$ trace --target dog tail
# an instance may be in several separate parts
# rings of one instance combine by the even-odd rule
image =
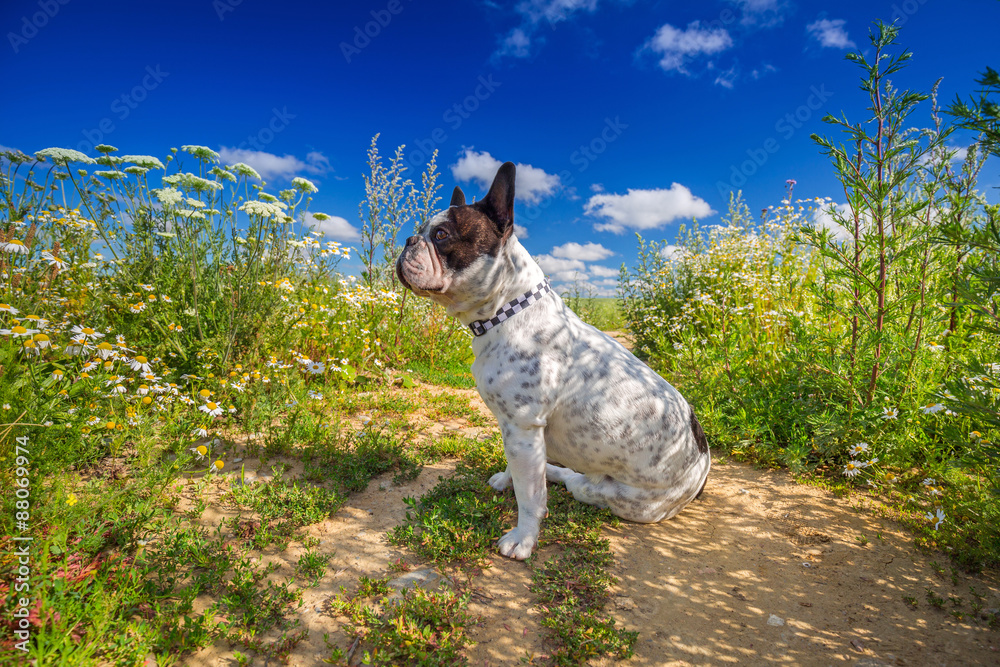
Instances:
[[[696,441],[699,453],[707,456],[709,451],[707,438],[701,425],[695,415],[692,407],[690,415],[690,424],[692,432]],[[696,499],[700,498],[707,483],[707,476],[701,488],[694,498]]]

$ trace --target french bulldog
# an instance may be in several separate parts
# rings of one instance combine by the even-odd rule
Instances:
[[[449,208],[428,219],[407,242],[395,265],[399,280],[415,294],[444,305],[449,313],[472,330],[473,373],[479,393],[499,422],[508,467],[488,480],[493,489],[504,490],[512,484],[518,507],[518,525],[498,541],[499,553],[518,560],[526,559],[536,547],[540,523],[547,513],[547,480],[564,484],[578,501],[604,508],[629,521],[651,523],[670,518],[700,494],[705,484],[711,463],[707,439],[690,405],[673,386],[606,334],[580,320],[548,285],[544,273],[513,233],[515,166],[510,161],[500,166],[486,198],[468,205],[461,188],[455,187]]]

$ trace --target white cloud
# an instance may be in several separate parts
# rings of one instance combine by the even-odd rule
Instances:
[[[836,48],[845,49],[855,47],[855,43],[849,39],[847,32],[844,28],[846,21],[842,19],[829,20],[827,19],[819,19],[806,27],[807,32],[817,39],[822,47]]]
[[[843,218],[848,218],[852,215],[850,206],[846,203],[842,204],[833,203],[826,207],[813,209],[812,218],[812,222],[814,227],[830,230],[834,238],[838,241],[844,241],[852,237],[852,232],[835,220],[832,208],[835,209],[837,214]]]
[[[514,222],[514,233],[519,240],[528,238],[529,234],[527,228]]]
[[[328,158],[318,151],[309,152],[304,161],[292,155],[288,154],[281,156],[263,151],[227,147],[223,146],[219,151],[220,157],[223,163],[229,165],[239,162],[243,162],[253,168],[266,180],[274,178],[290,179],[295,176],[305,173],[313,175],[322,175],[331,170]]]
[[[660,249],[660,255],[665,259],[671,261],[679,257],[682,251],[682,248],[673,244],[669,244]]]
[[[514,28],[501,42],[500,46],[496,53],[497,57],[508,56],[516,58],[528,58],[530,55],[530,45],[531,39],[523,28]]]
[[[764,63],[761,67],[751,70],[751,77],[755,80],[759,79],[768,74],[777,71],[776,67],[768,63]]]
[[[560,246],[554,247],[551,252],[552,257],[581,260],[582,261],[599,261],[610,257],[615,253],[599,244],[591,242],[584,245],[574,242],[570,242]]]
[[[535,258],[539,265],[546,274],[556,274],[571,271],[584,271],[585,267],[584,262],[577,259],[557,258],[547,254],[543,254]]]
[[[517,5],[517,11],[523,15],[529,22],[537,23],[544,20],[552,24],[569,19],[572,14],[580,10],[591,12],[597,8],[597,0],[527,0]]]
[[[340,241],[357,241],[361,239],[359,230],[342,217],[336,216],[331,216],[327,219],[321,221],[316,219],[311,212],[307,216],[304,222],[305,226],[311,229],[322,233],[327,237]]]
[[[727,70],[720,73],[715,79],[714,83],[728,89],[733,89],[736,80],[738,75],[737,66],[735,65]]]
[[[707,202],[691,193],[687,187],[674,182],[669,189],[629,189],[626,194],[598,194],[591,197],[583,209],[587,215],[606,218],[607,222],[595,224],[594,229],[598,231],[608,231],[618,234],[622,233],[628,228],[639,230],[651,229],[663,226],[676,219],[683,218],[707,217],[715,213]]]
[[[688,75],[686,65],[695,58],[721,52],[733,46],[733,42],[727,30],[723,28],[702,28],[698,20],[688,24],[687,29],[681,30],[669,24],[662,25],[644,47],[660,54],[659,66],[666,71],[677,71]]]
[[[741,24],[745,26],[752,26],[764,28],[774,27],[781,24],[784,19],[784,10],[789,6],[785,0],[730,0],[742,10]]]
[[[515,10],[521,17],[521,25],[513,29],[500,41],[500,45],[493,55],[494,61],[507,56],[518,58],[529,58],[531,43],[544,43],[544,39],[535,37],[543,22],[547,22],[551,28],[560,22],[568,20],[576,13],[580,11],[593,12],[597,6],[597,0],[524,0],[515,5]]]
[[[613,268],[597,265],[591,265],[587,268],[592,275],[597,277],[606,278],[615,277],[619,275],[619,270]]]
[[[526,204],[536,203],[545,197],[553,194],[560,185],[559,176],[547,173],[542,169],[529,165],[516,163],[515,196]],[[453,176],[457,181],[474,181],[484,188],[488,189],[502,163],[487,152],[479,152],[466,148],[463,156],[451,168]]]
[[[551,273],[546,272],[552,282],[558,282],[573,283],[586,281],[588,275],[582,271],[570,270]]]

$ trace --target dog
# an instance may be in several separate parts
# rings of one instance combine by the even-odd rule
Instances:
[[[547,514],[547,480],[564,484],[577,501],[604,508],[631,522],[653,523],[671,518],[702,492],[711,464],[708,441],[690,405],[673,386],[606,334],[581,321],[547,284],[544,273],[513,234],[515,165],[507,161],[499,169],[486,197],[468,206],[461,188],[455,187],[449,208],[425,221],[414,236],[408,238],[394,268],[404,288],[441,304],[474,333],[472,373],[481,397],[499,421],[507,463],[506,470],[493,476],[488,483],[500,492],[512,484],[518,507],[517,526],[498,540],[499,553],[518,560],[526,559],[536,546],[541,521]]]

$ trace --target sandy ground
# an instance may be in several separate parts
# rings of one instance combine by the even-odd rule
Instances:
[[[987,598],[983,608],[1000,607],[1000,583],[995,576],[961,577],[957,587],[934,572],[932,560],[947,566],[946,556],[916,551],[909,536],[891,523],[851,508],[851,500],[835,498],[827,491],[795,483],[787,474],[715,461],[705,494],[673,519],[658,525],[623,524],[606,530],[616,557],[615,573],[620,579],[608,608],[619,623],[640,633],[633,665],[787,665],[1000,665],[1000,634],[967,617],[962,621],[927,604],[924,591],[929,587],[945,598],[962,596],[968,612],[971,586]],[[359,575],[390,576],[390,563],[404,557],[416,571],[426,566],[405,551],[388,545],[384,534],[405,517],[404,497],[421,495],[454,469],[453,461],[427,467],[415,481],[395,486],[389,474],[377,479],[328,520],[309,527],[306,533],[322,540],[317,550],[334,555],[319,587],[307,590],[297,616],[310,635],[293,652],[290,665],[317,665],[327,656],[324,632],[335,645],[350,646],[340,629],[340,621],[324,610],[324,603],[343,586],[352,591]],[[477,643],[467,652],[472,665],[506,665],[546,654],[537,609],[533,608],[528,565],[496,557],[492,566],[468,582],[475,592],[469,610],[483,619],[470,633]],[[230,648],[223,643],[205,650],[185,662],[192,665],[235,665]],[[265,551],[265,560],[277,560],[282,566],[272,577],[288,577],[304,548],[295,541],[285,552]],[[916,610],[903,601],[904,595],[918,599]],[[868,536],[865,546],[856,538]]]
[[[714,460],[704,495],[671,520],[655,525],[629,524],[604,529],[617,559],[613,572],[620,580],[606,609],[622,627],[640,632],[630,664],[641,665],[996,665],[1000,664],[1000,631],[988,629],[984,620],[972,618],[970,585],[983,597],[983,610],[1000,609],[1000,579],[996,573],[952,579],[947,556],[915,550],[911,536],[895,524],[856,507],[858,501],[795,482],[786,472],[760,470],[744,464]],[[496,556],[491,566],[470,579],[419,562],[413,554],[389,545],[385,533],[405,520],[405,497],[419,497],[454,470],[454,460],[429,466],[412,482],[394,486],[391,473],[375,479],[332,517],[303,530],[321,541],[317,551],[333,556],[318,587],[304,591],[304,603],[293,615],[310,634],[292,652],[289,665],[318,665],[330,655],[325,640],[346,650],[351,644],[325,603],[343,587],[352,592],[360,575],[399,577],[389,566],[402,557],[416,571],[447,586],[449,575],[474,594],[468,610],[482,619],[469,631],[476,644],[467,651],[470,665],[486,667],[540,662],[548,652],[531,592],[529,566]],[[273,547],[262,556],[281,565],[272,577],[281,581],[291,575],[304,548],[298,539],[283,553]],[[186,659],[185,664],[212,667],[237,664],[226,641]],[[476,437],[484,431],[459,418],[421,425],[426,437],[449,430]],[[928,587],[942,598],[961,597],[964,620],[950,614],[951,602],[936,610],[925,599]],[[214,527],[227,513],[214,508],[208,493],[209,506],[199,522]],[[488,414],[475,392],[470,392],[474,406]],[[917,599],[916,609],[903,600],[908,596]],[[935,561],[945,568],[943,576],[931,565]],[[247,459],[246,470],[254,469],[256,461]],[[285,475],[292,478],[299,470],[293,466]],[[617,664],[605,659],[592,665]]]

